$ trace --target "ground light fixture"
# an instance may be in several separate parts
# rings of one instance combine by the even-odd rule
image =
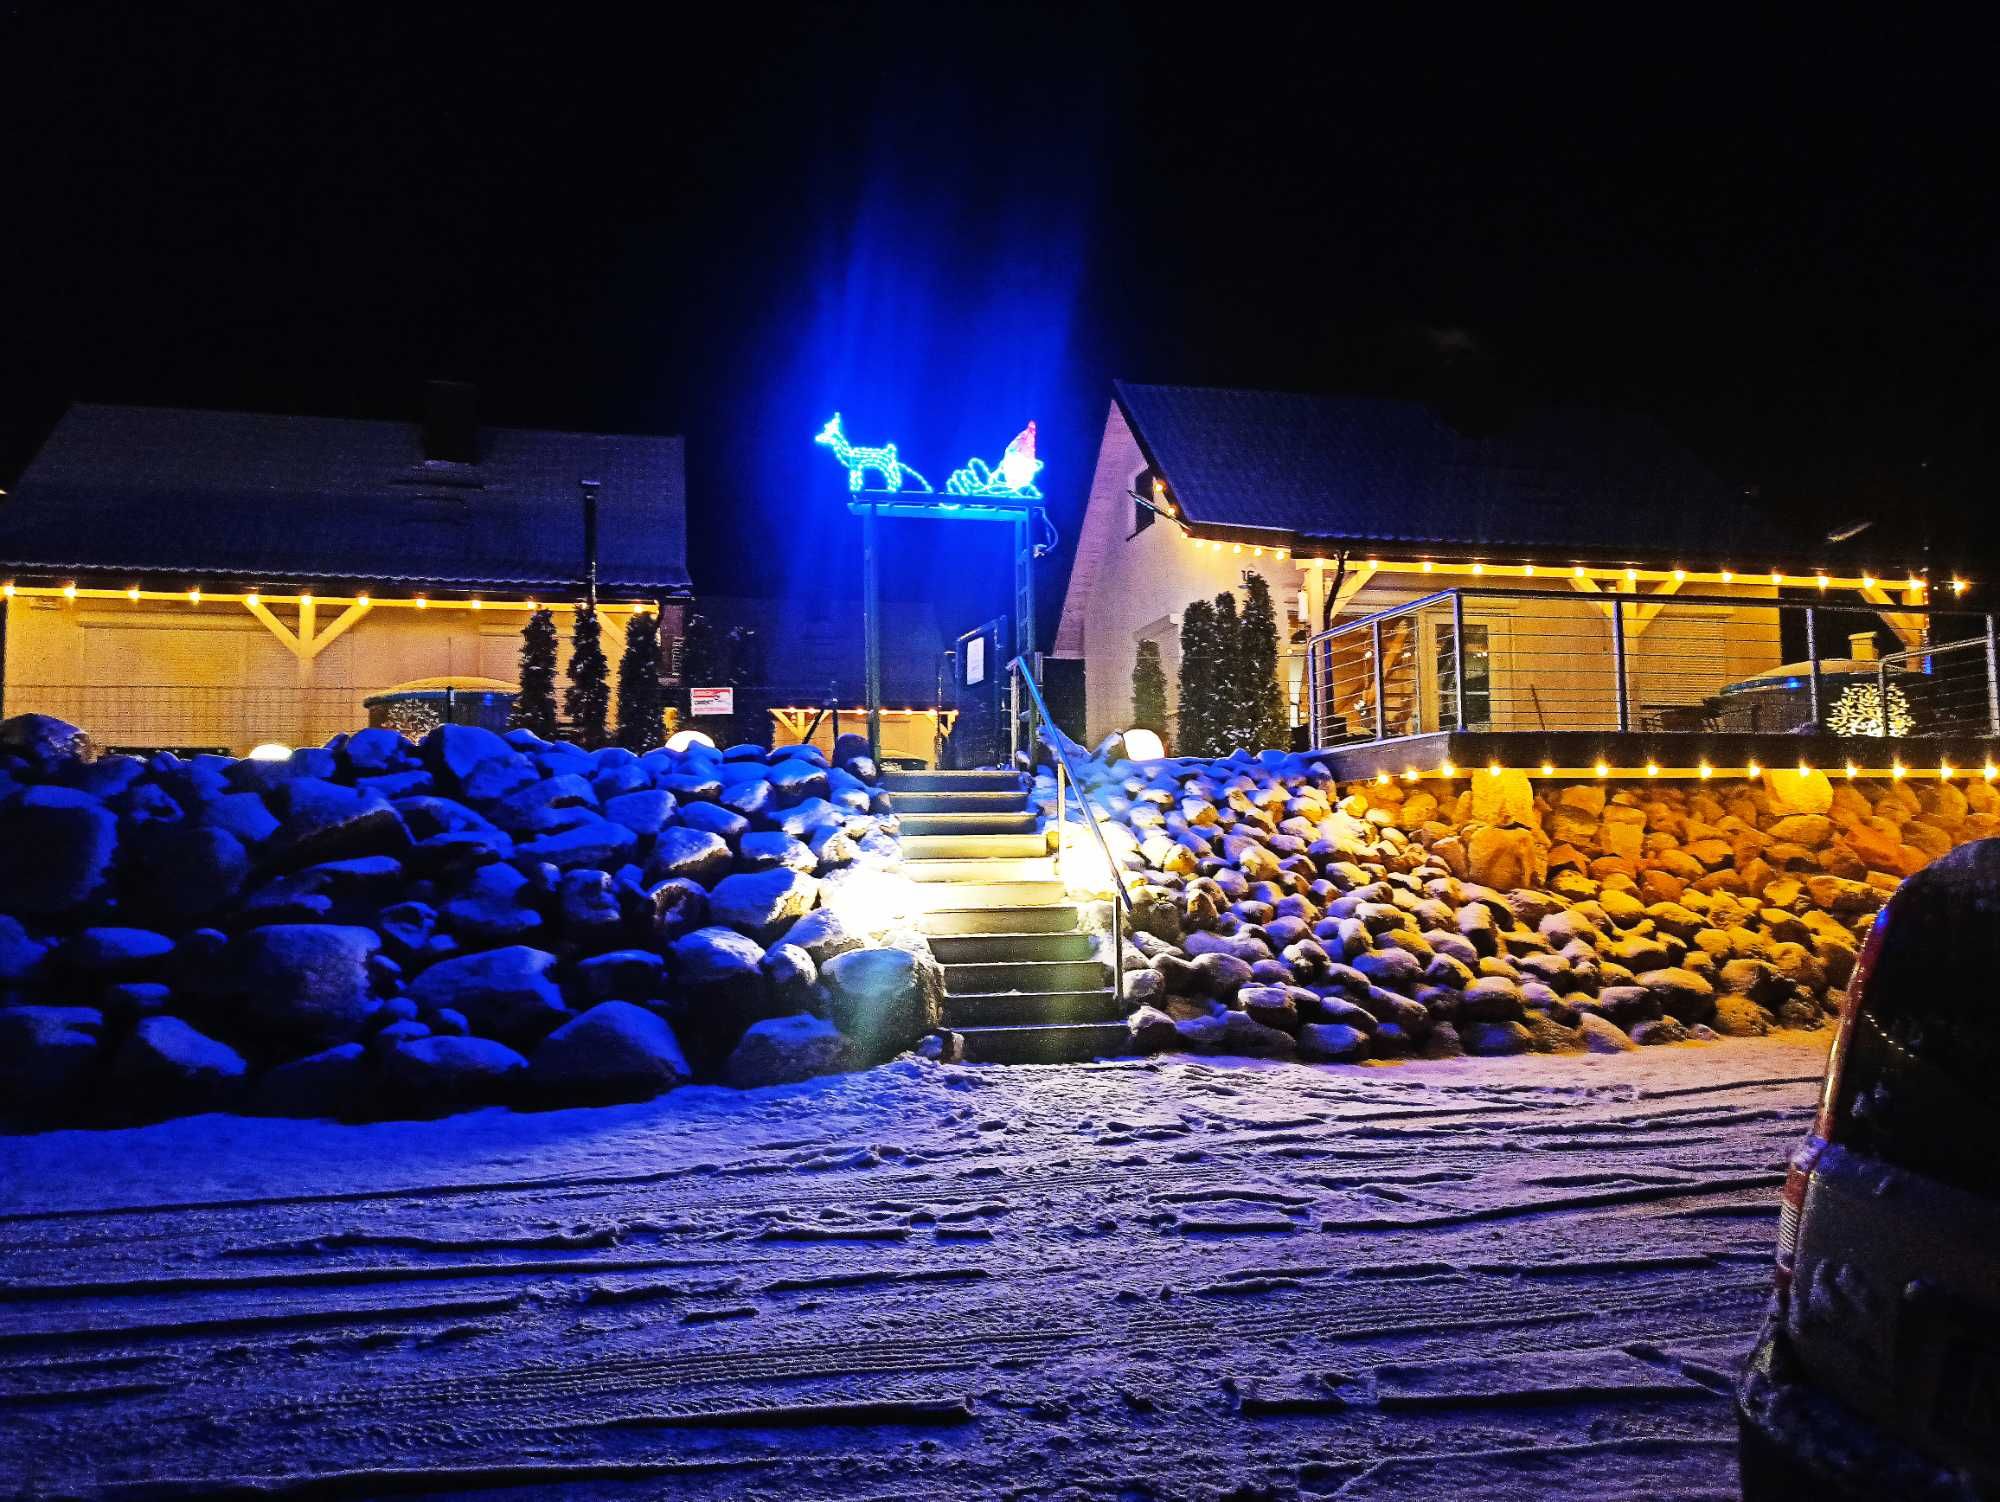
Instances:
[[[1142,727],[1123,732],[1121,737],[1127,758],[1134,761],[1148,761],[1164,759],[1166,752],[1162,740],[1156,732]]]
[[[253,747],[248,754],[248,759],[256,761],[272,762],[288,760],[292,754],[292,748],[277,742],[266,742]]]
[[[713,749],[715,744],[711,737],[701,731],[693,729],[685,729],[674,732],[666,741],[666,749],[677,753],[684,752],[694,745],[701,745]]]

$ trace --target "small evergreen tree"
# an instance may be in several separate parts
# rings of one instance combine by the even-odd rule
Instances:
[[[635,611],[628,622],[618,679],[616,743],[640,754],[663,745],[662,724],[663,699],[660,683],[660,656],[657,615],[653,612]]]
[[[1139,642],[1132,677],[1132,708],[1130,724],[1132,728],[1147,728],[1164,736],[1166,727],[1166,682],[1158,641],[1147,639]]]
[[[1257,571],[1244,572],[1245,599],[1241,619],[1241,688],[1249,738],[1244,743],[1254,750],[1263,748],[1288,749],[1291,736],[1284,695],[1277,681],[1278,653],[1277,617],[1267,579]]]
[[[722,683],[722,666],[718,640],[713,627],[707,618],[697,613],[688,617],[684,628],[682,682],[692,687],[716,687]]]
[[[1251,741],[1247,731],[1247,696],[1244,685],[1243,634],[1236,596],[1230,591],[1221,591],[1213,600],[1215,670],[1212,697],[1215,705],[1211,736],[1215,745],[1211,754],[1223,755]]]
[[[1207,600],[1196,599],[1185,607],[1180,628],[1180,660],[1178,680],[1178,708],[1174,750],[1179,755],[1204,756],[1212,754],[1215,736],[1215,694],[1218,646],[1213,609]]]
[[[604,744],[609,707],[608,666],[601,643],[601,627],[595,608],[586,604],[575,611],[564,711],[572,736],[583,746],[594,748]]]
[[[519,688],[509,718],[510,727],[526,729],[545,739],[553,738],[557,728],[555,688],[558,646],[558,635],[552,612],[544,608],[533,611],[523,628],[519,662]]]

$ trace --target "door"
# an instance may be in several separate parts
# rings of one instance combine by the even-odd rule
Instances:
[[[1010,642],[1009,623],[999,616],[960,636],[955,644],[953,669],[958,715],[947,749],[951,765],[959,769],[1006,765],[1009,755],[1008,663]]]

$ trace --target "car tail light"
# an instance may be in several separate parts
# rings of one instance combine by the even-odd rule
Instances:
[[[1821,1099],[1810,1137],[1792,1154],[1780,1200],[1780,1215],[1774,1274],[1775,1291],[1782,1301],[1789,1293],[1806,1194],[1812,1174],[1825,1150],[1837,1140],[1842,1102],[1841,1093],[1845,1066],[1857,1022],[1867,1007],[1866,995],[1895,905],[1893,901],[1880,912],[1859,955],[1849,983],[1826,1068]]]

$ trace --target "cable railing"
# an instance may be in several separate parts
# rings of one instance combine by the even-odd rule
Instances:
[[[1313,744],[1332,747],[1454,730],[1517,732],[1603,731],[1665,733],[1818,731],[1851,736],[2000,735],[2000,672],[1996,672],[1994,617],[1953,617],[1976,624],[1976,633],[1941,644],[1928,643],[1933,614],[1921,607],[1732,596],[1610,594],[1497,588],[1441,591],[1317,633],[1307,644],[1306,685]]]
[[[1055,861],[1059,878],[1065,869],[1070,788],[1075,791],[1080,818],[1093,835],[1113,889],[1111,946],[1114,995],[1121,1006],[1124,1002],[1123,953],[1125,925],[1133,916],[1131,899],[1124,882],[1121,865],[1114,857],[1099,822],[1108,816],[1098,806],[1072,764],[1068,741],[1050,714],[1028,660],[1017,656],[1009,665],[1017,691],[1024,689],[1031,704],[1037,736],[1053,755],[1056,768],[1057,847]]]

